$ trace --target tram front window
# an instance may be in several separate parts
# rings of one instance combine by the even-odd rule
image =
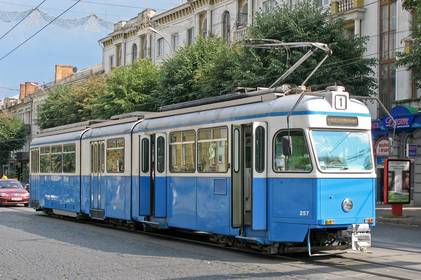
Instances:
[[[317,130],[313,130],[311,133],[317,161],[321,170],[326,172],[335,171],[362,172],[372,170],[373,166],[371,154],[370,135],[368,132],[354,131],[339,131]]]

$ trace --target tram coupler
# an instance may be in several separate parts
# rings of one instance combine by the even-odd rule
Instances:
[[[367,252],[367,249],[371,247],[371,230],[369,225],[367,224],[353,224],[350,228],[351,232],[351,236],[352,248],[353,251],[363,252]]]

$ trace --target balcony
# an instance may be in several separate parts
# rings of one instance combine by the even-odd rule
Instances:
[[[365,11],[364,6],[364,0],[333,0],[331,4],[331,11],[332,15],[337,16],[343,17],[345,21],[352,20],[359,20],[363,19],[363,15]]]

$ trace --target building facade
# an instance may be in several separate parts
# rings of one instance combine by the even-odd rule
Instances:
[[[120,21],[114,25],[114,31],[99,41],[103,48],[103,62],[105,73],[109,72],[115,67],[130,65],[134,60],[147,58],[158,64],[165,58],[172,55],[179,47],[189,45],[199,36],[216,36],[221,37],[230,42],[243,39],[246,27],[252,24],[257,13],[269,10],[280,4],[292,5],[294,1],[290,0],[279,1],[275,0],[191,0],[158,14],[153,9],[147,9],[139,13],[137,17],[124,21]]]

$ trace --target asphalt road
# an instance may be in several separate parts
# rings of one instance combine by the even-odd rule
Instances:
[[[0,279],[158,279],[317,279],[421,279],[421,228],[415,227],[388,225],[378,225],[373,233],[374,245],[370,253],[363,254],[350,252],[335,256],[307,258],[299,257],[275,258],[161,238],[54,218],[39,214],[28,208],[9,207],[0,209]]]

